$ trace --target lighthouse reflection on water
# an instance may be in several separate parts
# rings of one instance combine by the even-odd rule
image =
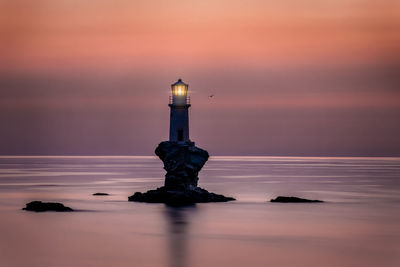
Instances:
[[[189,247],[189,241],[190,225],[191,217],[195,216],[197,209],[195,205],[191,206],[181,207],[165,206],[165,211],[164,213],[166,221],[167,227],[166,231],[167,233],[167,244],[169,255],[168,267],[188,267],[190,264],[189,258],[190,254]]]

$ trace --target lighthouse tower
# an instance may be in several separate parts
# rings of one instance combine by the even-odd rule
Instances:
[[[170,128],[169,141],[175,142],[182,143],[190,142],[189,137],[189,116],[188,111],[190,106],[190,98],[187,94],[188,88],[188,84],[185,84],[180,78],[178,81],[171,85],[172,93],[170,97],[169,103],[170,111]]]

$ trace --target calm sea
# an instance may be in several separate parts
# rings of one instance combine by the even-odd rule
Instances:
[[[145,191],[162,185],[164,173],[161,161],[154,157],[0,157],[0,266],[8,267],[19,266],[41,267],[84,266],[202,267],[245,266],[253,267],[278,266],[314,267],[400,266],[400,158],[241,157],[211,157],[200,173],[200,186],[214,192],[235,197],[237,201],[225,203],[212,203],[183,208],[173,208],[160,204],[151,204],[128,202],[127,197],[137,191]],[[25,203],[33,200],[58,201],[78,211],[70,213],[37,213],[22,211]],[[279,195],[294,196],[323,200],[327,203],[294,204],[270,203],[270,199]],[[91,196],[97,192],[107,192],[110,196]]]

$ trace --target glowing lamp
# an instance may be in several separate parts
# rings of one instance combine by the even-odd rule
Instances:
[[[172,91],[173,96],[186,96],[187,94],[188,88],[188,84],[185,84],[180,78],[178,81],[171,85]]]
[[[170,104],[172,104],[176,106],[183,106],[189,104],[189,97],[187,96],[188,88],[188,84],[185,84],[180,78],[178,81],[171,85],[172,93],[172,95],[170,99]]]

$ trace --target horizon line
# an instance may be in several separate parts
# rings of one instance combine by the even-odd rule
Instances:
[[[210,156],[210,158],[302,158],[319,159],[324,158],[335,159],[342,159],[346,158],[349,159],[354,158],[377,159],[400,159],[400,156],[295,156],[291,155],[286,156],[278,155],[280,156],[268,155],[217,155],[213,156]],[[0,155],[0,159],[5,158],[154,158],[158,159],[157,155]]]

